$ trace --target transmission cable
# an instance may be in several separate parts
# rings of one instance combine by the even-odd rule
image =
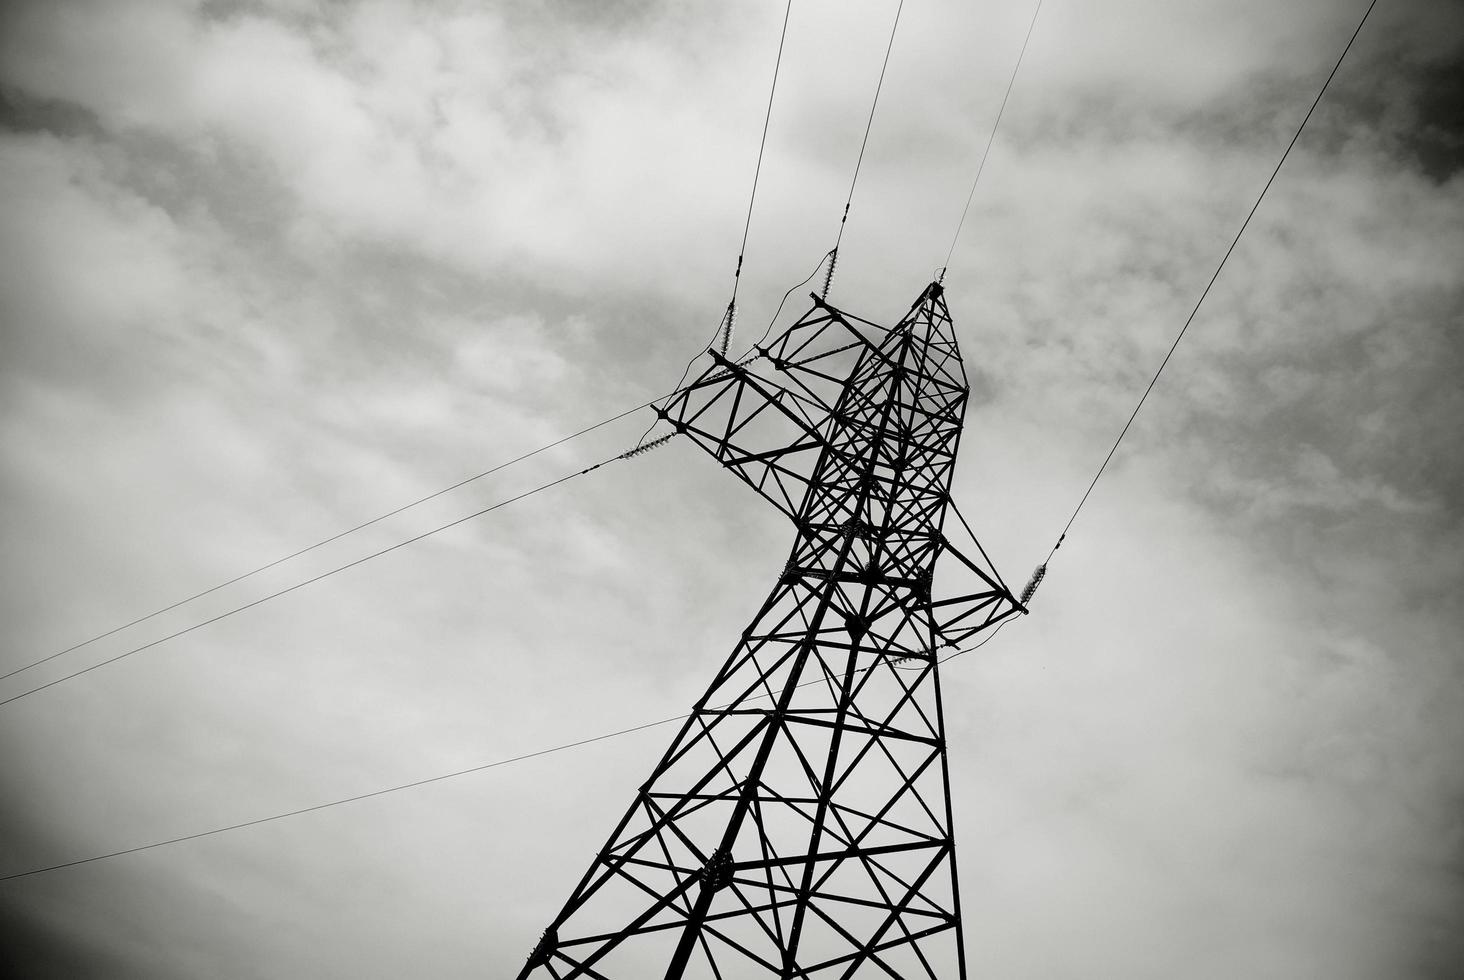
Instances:
[[[679,392],[690,370],[691,365],[701,353],[697,353],[688,363],[676,385],[670,393],[642,403],[501,463],[449,486],[411,501],[361,523],[243,573],[223,582],[179,600],[145,615],[96,635],[31,663],[15,668],[0,676],[0,681],[49,662],[69,653],[148,621],[191,602],[219,591],[229,586],[245,580],[293,559],[297,558],[410,509],[538,455],[658,403],[664,399]],[[785,293],[759,342],[759,346],[766,339],[792,292],[808,283],[816,274],[822,263],[821,259],[819,264],[800,282],[792,287]],[[652,427],[647,429],[635,444],[635,450],[644,451],[659,444],[661,440],[652,440],[649,444],[646,439],[654,425],[654,421]],[[201,623],[154,642],[159,643],[207,624]],[[139,651],[133,649],[123,656]],[[1,707],[9,701],[0,701]],[[714,331],[713,342],[716,336]]]
[[[183,605],[256,575],[469,484],[655,404],[658,398],[627,410],[451,485],[410,502],[213,586],[75,644],[41,659],[0,674],[0,681],[148,621]],[[732,295],[727,314],[718,330],[726,330],[722,353],[730,341],[738,284],[750,228],[790,14],[792,0],[787,0],[778,49],[739,253],[737,259]],[[677,389],[685,379],[684,373]]]
[[[720,343],[721,353],[725,356],[730,345],[735,326],[737,294],[756,197],[774,100],[779,76],[787,29],[791,11],[792,0],[787,0],[772,80],[769,93],[743,232],[735,267],[732,294],[721,324],[722,339]]]
[[[1012,70],[1009,80],[978,165],[977,170],[955,231],[945,263],[940,270],[938,281],[942,281],[950,263],[981,176],[999,127],[1005,109],[1032,35],[1042,3],[1038,0],[1032,16],[1016,62]]]
[[[617,460],[633,458],[667,441],[667,437],[637,447],[580,470],[575,471],[459,518],[252,601],[235,607],[200,622],[174,632],[0,701],[0,707],[85,674],[227,618],[414,543],[591,472]]]
[[[281,557],[135,619],[89,638],[34,662],[11,670],[0,676],[3,680],[101,640],[263,572],[455,490],[549,450],[655,404],[659,398],[631,408],[492,467],[449,486],[431,493]]]
[[[749,349],[748,353],[756,352],[768,338],[788,300],[794,291],[806,285],[812,280],[824,263],[833,253],[825,253],[807,277],[787,290],[780,301],[764,332],[756,343]]]
[[[0,881],[7,881],[85,864],[245,828],[401,791],[554,753],[687,719],[691,714],[684,714],[561,745],[465,769],[342,799],[239,823],[220,828],[152,843],[41,868],[0,877]],[[1111,448],[1069,519],[1048,557],[1049,562],[1062,543],[1075,520],[1133,422],[1166,365],[1191,324],[1204,300],[1213,286],[1279,172],[1291,150],[1296,144],[1306,124],[1321,100],[1376,4],[1377,0],[1371,0],[1361,19],[1287,146],[1276,166],[1222,258],[1219,265],[1207,284]],[[267,601],[364,562],[481,515],[592,471],[614,460],[628,457],[643,451],[650,446],[644,446],[567,475],[484,509],[342,566],[258,600],[231,610],[198,624],[46,684],[1,702],[0,706],[118,660]],[[1005,620],[978,644],[958,650],[936,661],[942,663],[984,646],[1006,625]],[[830,255],[830,279],[838,245],[838,241]],[[797,685],[801,687],[825,682],[823,678]],[[847,219],[849,204],[847,200],[843,217]],[[899,12],[897,8],[895,25],[898,24]],[[882,67],[880,82],[882,86],[884,71]],[[892,46],[894,33],[892,28],[890,45]],[[855,178],[857,182],[858,166],[856,162]],[[852,201],[853,186],[851,182],[850,197]],[[887,66],[889,54],[888,48],[885,61]],[[647,406],[643,405],[629,411],[634,411]],[[869,117],[872,123],[873,106]],[[843,223],[841,219],[840,237],[842,233]],[[877,87],[875,100],[877,105],[878,93]],[[868,132],[867,125],[865,137],[867,142]],[[862,145],[860,156],[862,161],[863,149]],[[1040,568],[1045,569],[1046,561]]]
[[[238,830],[431,784],[555,753],[682,720],[689,715],[680,715],[527,753],[358,795],[237,823],[226,826],[18,873],[0,876],[0,882],[36,875]]]
[[[667,394],[637,405],[444,488],[397,507],[392,510],[162,608],[0,676],[2,680],[43,664],[239,582],[483,478],[656,404],[680,392],[698,352],[687,364],[675,387]],[[646,441],[654,425],[654,420],[631,450],[494,505],[332,570],[153,641],[0,702],[0,708],[14,701],[213,623],[414,542],[591,471],[611,461],[632,458],[664,444],[671,436]],[[757,346],[767,338],[792,292],[808,283],[817,273],[822,261],[803,280],[786,290]]]
[[[827,270],[821,296],[826,299],[832,282],[838,257],[838,252],[851,206],[853,197],[872,126],[903,7],[904,0],[900,0],[893,20],[888,42],[875,92],[872,101],[859,151],[841,218],[835,244],[828,256]]]
[[[454,771],[327,802],[236,823],[208,830],[33,869],[0,876],[0,882],[9,881],[52,872],[243,829],[420,787],[517,763],[685,720],[692,717],[692,713],[685,713],[618,730]],[[985,646],[1010,620],[1003,620],[982,642],[955,651],[937,660],[938,665]],[[827,683],[827,678],[820,678],[797,684],[794,689]],[[876,664],[861,669],[861,674],[877,668]],[[891,663],[896,670],[927,669],[899,667]],[[751,695],[752,699],[770,697],[766,694]],[[727,706],[722,705],[709,709],[714,711]]]
[[[1143,392],[1131,413],[1063,528],[1047,559],[1039,568],[1043,571],[1063,542],[1066,536],[1144,404],[1208,295],[1288,157],[1362,29],[1378,0],[1372,0],[1317,94],[1223,256]]]

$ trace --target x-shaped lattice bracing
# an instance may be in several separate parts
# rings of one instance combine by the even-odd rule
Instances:
[[[936,648],[992,626],[1020,609],[976,544],[976,560],[955,549],[942,533],[967,394],[966,380],[940,286],[932,283],[893,330],[847,315],[820,301],[797,322],[738,363],[710,350],[705,370],[661,407],[661,418],[731,470],[794,522],[795,542],[780,578],[519,976],[612,978],[925,977],[965,976]],[[936,561],[947,552],[971,589],[932,601]]]

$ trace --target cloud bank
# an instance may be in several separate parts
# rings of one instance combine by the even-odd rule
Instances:
[[[138,3],[9,3],[0,14],[0,515],[5,543],[1,668],[19,666],[651,397],[670,384],[726,305],[782,10],[780,4]],[[1052,568],[1030,617],[945,672],[971,973],[1013,976],[1447,978],[1464,958],[1464,710],[1460,423],[1464,418],[1464,190],[1457,7],[1381,3]],[[675,444],[0,709],[0,873],[10,873],[322,802],[679,713],[695,697],[781,564],[788,531],[707,460]],[[1047,2],[946,279],[975,396],[957,482],[961,505],[1009,581],[1045,554],[1362,12],[1363,3]],[[30,977],[500,976],[514,972],[668,736],[657,729],[490,773],[187,844],[0,884],[0,952]],[[1028,18],[1028,4],[907,4],[847,229],[834,301],[875,320],[899,313],[941,263]],[[894,5],[795,4],[739,299],[750,332],[831,245]],[[6,697],[621,451],[649,420],[630,419],[191,606],[3,683]]]

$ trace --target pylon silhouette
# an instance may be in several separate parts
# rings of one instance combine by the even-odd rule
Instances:
[[[777,583],[518,976],[639,980],[647,978],[966,977],[937,653],[1023,610],[979,548],[964,555],[942,531],[969,389],[941,286],[932,282],[892,330],[844,313],[817,297],[809,313],[741,363],[710,349],[710,366],[657,410],[661,418],[730,469],[795,523],[795,544]],[[941,566],[942,599],[931,594],[937,558],[953,557]]]

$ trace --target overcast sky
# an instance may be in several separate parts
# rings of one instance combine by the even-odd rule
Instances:
[[[783,9],[781,3],[10,1],[0,14],[0,452],[2,674],[663,392],[708,336],[727,300]],[[971,976],[1042,978],[1453,978],[1464,961],[1464,282],[1464,4],[1382,0],[1023,619],[943,674]],[[0,873],[13,873],[353,795],[680,713],[696,698],[781,568],[792,534],[775,512],[689,445],[673,443],[0,709]],[[973,388],[955,494],[1006,580],[1019,583],[1041,561],[1363,12],[1365,0],[1046,0],[946,281]],[[673,732],[661,728],[461,779],[189,843],[0,884],[0,953],[31,978],[511,977]],[[892,321],[941,265],[1032,9],[1029,1],[908,0],[894,48],[830,299],[865,318]],[[831,246],[896,3],[795,0],[740,296],[745,336]],[[0,683],[6,698],[626,448],[650,419],[632,418],[216,595]]]

